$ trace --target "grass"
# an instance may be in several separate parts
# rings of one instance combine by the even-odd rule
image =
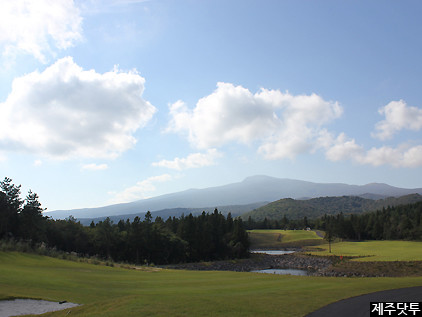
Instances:
[[[292,316],[302,316],[327,304],[341,299],[366,293],[387,289],[422,285],[422,277],[402,278],[331,278],[270,275],[254,273],[182,271],[178,270],[138,270],[96,265],[36,255],[13,252],[0,252],[0,299],[13,298],[37,298],[56,301],[65,300],[85,305],[71,309],[71,316]],[[44,314],[46,316],[65,316],[67,311]]]
[[[339,261],[332,267],[332,271],[337,272],[341,275],[346,272],[350,276],[376,276],[380,277],[385,276],[395,277],[414,276],[422,276],[422,261],[374,261],[370,262],[356,261]]]
[[[311,254],[324,256],[329,255],[359,257],[351,260],[364,262],[373,261],[422,261],[422,242],[412,241],[364,241],[362,242],[340,242],[332,244],[332,252],[328,253],[328,245],[323,245],[316,247],[314,252],[310,252]],[[321,249],[318,252],[317,249]]]
[[[313,245],[317,245],[325,243],[323,239],[317,235],[315,231],[297,230],[249,230],[249,235],[251,242],[251,249],[276,249],[292,247],[292,248]]]

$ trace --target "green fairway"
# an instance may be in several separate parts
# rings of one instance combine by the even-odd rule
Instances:
[[[84,305],[73,309],[71,316],[302,316],[329,303],[345,298],[379,290],[422,285],[422,277],[402,278],[331,278],[270,275],[254,273],[181,271],[169,270],[133,270],[67,261],[46,257],[10,252],[12,253],[0,253],[0,298],[38,298],[57,301],[64,300]],[[63,316],[67,312],[55,312],[44,316]]]
[[[322,238],[317,235],[315,231],[297,230],[272,230],[268,229],[266,230],[252,230],[248,231],[251,243],[251,249],[276,249],[290,247],[300,247],[310,245],[318,245],[326,242]]]
[[[311,252],[311,254],[318,255],[357,256],[362,258],[353,259],[353,261],[422,261],[422,242],[410,241],[365,241],[361,242],[345,242],[333,243],[331,247],[333,252],[328,253],[328,245],[322,245],[314,248],[323,249],[322,251]]]

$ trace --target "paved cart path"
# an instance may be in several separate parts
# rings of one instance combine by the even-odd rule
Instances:
[[[307,317],[328,317],[332,316],[351,317],[370,317],[370,302],[422,302],[422,286],[406,288],[382,291],[345,299],[328,305],[316,311],[305,316]]]

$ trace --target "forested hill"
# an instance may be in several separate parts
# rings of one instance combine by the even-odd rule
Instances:
[[[415,240],[422,241],[422,201],[416,203],[384,208],[371,212],[364,213],[359,215],[353,214],[349,216],[338,215],[336,216],[332,215],[324,216],[316,220],[311,226],[330,233],[331,236],[350,240]]]
[[[325,197],[315,198],[307,200],[297,200],[289,198],[285,199],[281,199],[273,202],[242,215],[242,219],[246,220],[250,217],[255,221],[262,221],[266,218],[269,220],[281,220],[285,216],[289,219],[303,219],[305,216],[310,219],[319,217],[325,214],[332,215],[342,213],[344,214],[359,213],[381,209],[384,207],[415,203],[422,200],[422,195],[416,194],[411,194],[399,197],[390,197],[378,200],[368,199],[357,196]]]

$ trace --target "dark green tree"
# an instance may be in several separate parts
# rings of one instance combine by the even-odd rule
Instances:
[[[19,214],[19,236],[26,240],[30,240],[32,244],[33,243],[41,242],[46,240],[45,230],[46,222],[46,217],[43,216],[42,213],[44,209],[41,206],[38,195],[29,190],[27,197],[26,195],[25,203],[23,208]]]
[[[324,238],[329,244],[329,253],[331,253],[331,245],[332,243],[335,239],[334,233],[334,229],[332,224],[329,224],[326,229],[325,232]]]
[[[0,183],[0,187],[2,191],[6,196],[6,200],[7,204],[11,206],[12,208],[18,212],[21,210],[23,202],[20,196],[21,185],[16,186],[12,183],[12,179],[5,177],[5,179],[1,182]]]

